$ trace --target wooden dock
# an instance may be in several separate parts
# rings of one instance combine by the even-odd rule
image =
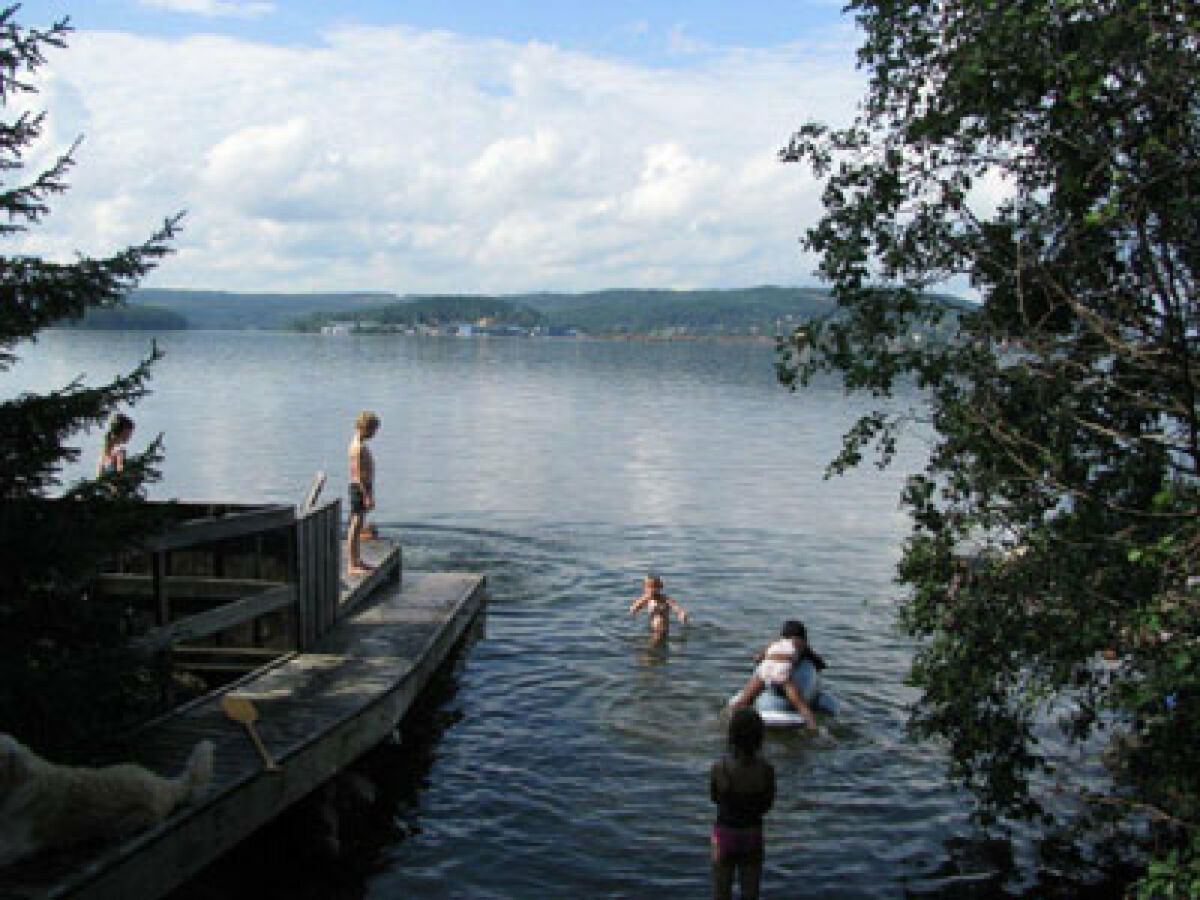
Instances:
[[[406,573],[399,584],[400,549],[379,540],[364,544],[364,555],[379,566],[369,577],[342,582],[338,619],[309,645],[280,657],[267,666],[175,710],[138,731],[133,742],[132,759],[162,774],[178,773],[195,743],[206,738],[215,744],[214,779],[200,804],[182,808],[160,825],[114,845],[38,855],[0,872],[0,898],[77,898],[91,900],[151,900],[167,894],[261,826],[316,789],[390,734],[484,604],[484,578],[474,574]],[[280,771],[267,772],[245,729],[224,715],[220,701],[227,695],[250,699],[258,710],[258,732]]]

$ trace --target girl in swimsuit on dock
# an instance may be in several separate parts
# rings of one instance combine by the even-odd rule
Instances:
[[[662,579],[656,575],[650,574],[645,577],[643,584],[643,594],[629,607],[629,615],[635,615],[644,607],[648,611],[653,644],[659,644],[665,641],[669,632],[669,614],[674,611],[682,624],[688,622],[688,614],[678,603],[664,593]]]

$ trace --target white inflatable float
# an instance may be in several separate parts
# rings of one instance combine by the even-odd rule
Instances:
[[[806,659],[794,668],[793,678],[802,696],[814,712],[834,716],[838,714],[839,706],[836,698],[821,689],[821,678],[812,662]],[[805,727],[807,723],[802,715],[794,709],[786,698],[768,688],[760,694],[754,705],[767,728],[796,728]],[[739,694],[735,694],[730,699],[731,704]]]

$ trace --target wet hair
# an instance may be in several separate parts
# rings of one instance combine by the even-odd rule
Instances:
[[[115,445],[118,437],[123,433],[133,429],[134,423],[130,417],[121,413],[116,413],[110,418],[104,439],[104,449],[106,453],[111,451]]]
[[[651,584],[655,588],[659,590],[663,589],[663,581],[661,577],[654,573],[647,573],[645,576],[645,580]]]
[[[809,660],[819,673],[827,667],[825,660],[808,644],[806,627],[798,620],[786,620],[781,629],[781,637],[788,638],[799,638],[805,642],[800,658]]]
[[[792,638],[799,637],[807,642],[807,633],[806,628],[803,623],[798,620],[786,620],[783,625],[780,632],[781,637],[788,638]]]
[[[358,415],[355,425],[356,429],[361,435],[376,430],[381,422],[377,414],[371,411],[364,410]]]
[[[754,708],[748,706],[737,709],[731,717],[728,736],[729,744],[735,755],[744,759],[751,759],[760,751],[764,737],[764,724],[760,715]]]

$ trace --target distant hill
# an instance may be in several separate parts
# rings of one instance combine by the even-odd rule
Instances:
[[[828,292],[822,289],[761,286],[743,289],[683,291],[619,289],[570,295],[548,294],[523,296],[520,300],[545,313],[549,325],[579,328],[589,332],[614,333],[646,333],[681,328],[698,333],[725,334],[745,334],[757,331],[771,333],[781,323],[831,312],[834,306]]]
[[[87,330],[158,331],[183,330],[188,328],[188,319],[179,312],[156,306],[126,305],[117,307],[101,308],[89,308],[82,318],[61,323],[65,327]]]
[[[293,324],[296,329],[306,331],[318,331],[322,326],[335,322],[354,322],[388,326],[446,325],[477,322],[486,318],[500,323],[528,328],[544,324],[545,318],[541,312],[523,303],[514,302],[510,298],[481,295],[436,295],[410,298],[376,306],[346,310],[321,310],[295,320]]]
[[[619,289],[570,294],[562,293],[418,295],[379,293],[243,294],[226,292],[158,289],[136,290],[129,300],[133,305],[162,307],[186,317],[190,327],[204,329],[318,330],[327,323],[352,321],[389,326],[425,324],[451,325],[488,318],[501,325],[578,329],[591,334],[666,334],[723,335],[773,334],[797,322],[835,311],[830,293],[822,288],[762,286],[742,289],[688,291]],[[948,296],[941,298],[952,308],[964,302]]]
[[[238,293],[215,291],[163,289],[137,289],[131,295],[128,302],[133,305],[162,307],[184,316],[191,328],[202,329],[233,330],[257,329],[282,330],[290,328],[296,319],[319,310],[367,309],[399,301],[398,295],[369,292],[347,293]]]
[[[315,330],[330,322],[345,321],[389,325],[450,324],[488,318],[500,323],[525,327],[575,328],[593,334],[650,334],[675,331],[701,335],[772,333],[783,324],[832,311],[832,302],[827,291],[811,288],[758,287],[743,289],[687,291],[620,289],[574,294],[536,293],[498,296],[482,295],[414,295],[381,307],[317,311],[296,322],[298,329]]]

